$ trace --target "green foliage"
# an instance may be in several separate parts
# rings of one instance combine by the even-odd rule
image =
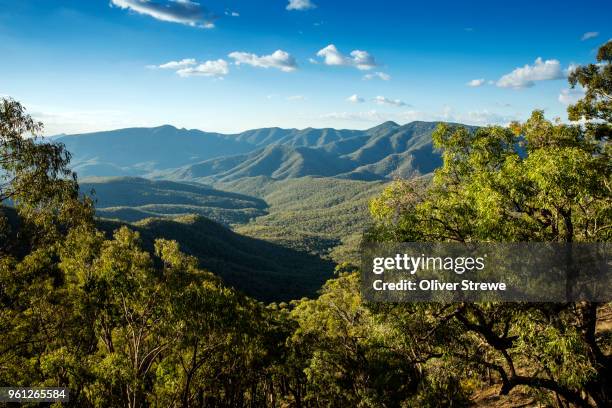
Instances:
[[[378,321],[362,302],[359,292],[358,273],[343,273],[339,278],[327,281],[318,299],[299,302],[290,316],[297,321],[298,326],[289,341],[289,347],[296,353],[305,354],[309,357],[303,362],[307,385],[304,395],[304,403],[316,406],[348,406],[365,407],[398,406],[416,391],[420,378],[420,374],[411,358],[407,357],[394,341],[396,337],[383,322]]]
[[[68,168],[70,154],[62,144],[50,143],[39,140],[42,124],[35,121],[27,114],[24,107],[15,100],[0,98],[0,205],[9,199],[17,207],[24,222],[22,235],[32,244],[42,240],[48,243],[61,237],[68,227],[84,222],[90,222],[92,218],[90,202],[80,201],[78,197],[78,187],[75,174]],[[8,231],[5,223],[3,234]],[[4,245],[0,244],[0,255]]]
[[[217,190],[207,186],[194,183],[180,183],[168,181],[154,181],[133,177],[108,177],[106,178],[93,178],[82,180],[79,184],[83,191],[94,191],[96,200],[96,213],[99,217],[130,222],[134,222],[153,217],[162,217],[169,218],[191,214],[195,214],[203,216],[226,225],[238,223],[247,223],[250,219],[266,214],[266,204],[263,200],[241,194],[233,193]]]
[[[262,240],[238,234],[221,225],[200,216],[192,215],[170,219],[150,218],[128,226],[132,229],[139,232],[142,238],[144,247],[150,252],[154,252],[154,242],[158,237],[178,242],[184,252],[198,259],[200,267],[213,271],[223,279],[225,283],[261,301],[286,301],[306,296],[313,297],[326,279],[332,276],[333,264],[316,256]],[[101,219],[98,226],[109,235],[123,224]]]
[[[608,44],[600,50],[599,59],[603,64],[578,68],[569,80],[574,84],[579,82],[588,88],[586,97],[570,110],[570,117],[584,116],[588,120],[598,119],[585,125],[548,122],[541,111],[535,111],[524,124],[513,123],[509,128],[489,127],[473,130],[441,124],[433,136],[435,146],[442,150],[443,166],[435,171],[431,184],[425,187],[416,182],[398,182],[389,187],[370,206],[376,224],[367,235],[369,240],[396,241],[518,242],[531,241],[560,242],[607,242],[611,240],[612,214],[611,173],[609,141],[610,117],[609,79],[611,63]],[[608,406],[612,401],[609,384],[612,379],[612,360],[603,351],[609,338],[598,335],[596,328],[599,304],[587,302],[560,305],[536,304],[460,304],[445,313],[438,313],[439,305],[433,305],[414,311],[406,319],[422,321],[434,316],[436,331],[451,330],[439,340],[446,344],[460,342],[461,348],[450,347],[443,353],[449,364],[482,373],[492,369],[501,385],[501,394],[506,394],[521,385],[536,390],[543,402],[562,401],[579,406]]]
[[[303,177],[295,179],[277,181],[259,178],[250,178],[231,183],[222,183],[218,185],[222,189],[255,195],[265,200],[269,205],[269,214],[255,219],[243,226],[236,226],[236,231],[251,236],[279,243],[296,249],[314,253],[338,262],[345,261],[354,261],[358,259],[357,250],[360,236],[370,221],[367,209],[367,202],[383,188],[384,184],[380,182],[368,182],[330,178]]]
[[[99,233],[86,227],[72,229],[56,253],[38,251],[11,265],[2,264],[2,283],[12,281],[15,289],[4,286],[3,299],[11,297],[10,307],[3,309],[3,366],[13,370],[0,370],[0,383],[16,385],[60,385],[69,387],[75,405],[107,406],[125,406],[166,405],[178,400],[186,407],[203,398],[210,404],[232,405],[231,400],[259,398],[251,393],[259,380],[254,370],[265,351],[258,348],[261,329],[253,325],[266,321],[260,305],[225,287],[214,275],[198,269],[196,260],[181,253],[175,241],[159,240],[155,241],[155,256],[141,249],[139,233],[123,227],[115,231],[113,239],[107,240]],[[62,284],[40,272],[52,267],[63,277]],[[232,383],[231,378],[239,382],[237,387],[223,388]],[[228,376],[222,381],[217,380],[220,375]]]
[[[585,90],[585,96],[574,105],[568,108],[569,119],[574,121],[585,120],[586,133],[591,137],[597,140],[602,140],[609,141],[612,130],[612,41],[609,41],[599,49],[597,56],[598,63],[578,67],[569,74],[569,83],[574,87],[578,85]]]

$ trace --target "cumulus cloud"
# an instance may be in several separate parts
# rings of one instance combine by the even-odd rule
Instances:
[[[363,79],[366,80],[370,80],[376,78],[378,78],[382,80],[387,81],[391,79],[391,77],[390,75],[383,72],[375,72],[373,73],[369,73],[365,75],[364,75]]]
[[[331,44],[317,52],[317,56],[323,58],[324,64],[332,66],[353,66],[361,70],[369,70],[377,66],[377,64],[373,56],[366,51],[360,50],[353,50],[350,54],[350,56],[346,56],[339,51],[334,44]]]
[[[308,0],[289,0],[289,2],[287,6],[286,7],[287,10],[304,10],[313,9],[317,7],[312,1]]]
[[[582,35],[581,40],[584,41],[599,36],[599,32],[596,32],[592,31],[590,32],[586,32]]]
[[[383,96],[376,96],[373,100],[376,104],[381,105],[391,105],[399,107],[406,106],[408,105],[404,102],[398,99],[390,99]]]
[[[468,82],[467,85],[471,87],[479,87],[485,84],[485,82],[486,82],[484,78],[479,78],[481,79],[474,79]]]
[[[183,59],[179,61],[172,61],[162,64],[158,66],[153,66],[153,67],[161,69],[179,69],[195,65],[197,64],[196,60],[192,58],[186,58],[188,59]]]
[[[558,97],[558,101],[564,105],[569,105],[574,104],[584,97],[585,91],[583,87],[579,86],[575,88],[570,88],[562,89]]]
[[[225,13],[225,15],[233,17],[238,17],[241,15],[238,12],[229,10],[226,10]]]
[[[282,50],[278,50],[269,55],[258,56],[256,54],[244,52],[233,52],[229,54],[229,57],[235,60],[235,65],[246,64],[256,67],[267,68],[275,68],[285,72],[291,72],[297,70],[297,64],[293,56]]]
[[[183,24],[195,27],[208,28],[214,27],[214,16],[205,8],[197,2],[189,0],[111,0],[111,4],[122,9],[126,9],[140,14],[149,16],[161,21],[177,23]]]
[[[228,63],[222,59],[216,60],[210,60],[202,63],[196,66],[184,68],[180,69],[176,71],[179,76],[184,77],[200,76],[221,78],[229,73]]]
[[[354,103],[362,103],[364,102],[364,98],[360,97],[356,94],[354,94],[345,99],[349,102]]]
[[[517,68],[508,74],[501,77],[496,83],[498,87],[507,88],[513,88],[518,89],[532,87],[536,81],[552,80],[564,78],[564,74],[559,61],[554,59],[545,61],[538,57],[535,61],[534,65],[526,65],[523,67]]]

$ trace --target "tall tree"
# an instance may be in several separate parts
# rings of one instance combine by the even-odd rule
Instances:
[[[41,138],[42,124],[34,120],[20,103],[11,99],[0,98],[0,205],[9,200],[16,206],[24,222],[22,234],[27,229],[31,239],[31,244],[38,242],[49,242],[60,239],[66,234],[68,228],[84,222],[93,222],[93,209],[89,200],[79,199],[79,190],[75,173],[69,169],[70,154],[62,144],[49,142]]]
[[[417,241],[500,242],[542,241],[551,242],[608,242],[612,237],[612,206],[610,146],[611,110],[610,89],[612,68],[610,59],[612,43],[608,43],[598,52],[599,63],[577,68],[569,79],[572,84],[580,83],[587,89],[585,98],[569,109],[571,119],[584,118],[584,124],[566,124],[547,121],[541,111],[535,111],[524,124],[514,123],[508,128],[493,126],[472,131],[460,126],[441,125],[434,134],[434,145],[442,151],[443,166],[437,170],[430,185],[423,187],[413,182],[398,182],[372,203],[371,209],[377,224],[369,235],[370,239]],[[501,393],[505,394],[520,385],[549,392],[542,397],[553,396],[578,406],[609,406],[612,402],[609,385],[612,381],[612,357],[604,353],[596,331],[598,304],[589,301],[557,305],[509,304],[464,304],[441,307],[436,304],[422,310],[423,315],[433,319],[432,330],[440,330],[450,324],[459,324],[463,334],[454,333],[447,341],[464,341],[462,349],[449,348],[447,354],[467,367],[496,371],[502,384]]]

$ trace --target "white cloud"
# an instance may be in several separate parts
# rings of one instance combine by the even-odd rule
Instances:
[[[308,61],[312,64],[318,65],[316,64],[320,63],[315,59],[313,58],[309,58]]]
[[[576,69],[580,67],[580,65],[573,63],[569,65],[568,68],[566,68],[564,72],[566,76],[568,76],[572,74]]]
[[[364,102],[364,98],[360,97],[356,94],[352,95],[346,99],[348,102],[355,103],[362,103]]]
[[[306,99],[305,96],[301,95],[294,95],[287,97],[286,100],[291,101],[302,101]]]
[[[474,79],[468,82],[467,85],[471,87],[479,87],[485,84],[485,82],[486,82],[484,78],[479,78],[481,79]]]
[[[520,89],[534,86],[536,81],[552,80],[565,78],[559,60],[548,60],[544,61],[539,56],[535,61],[534,65],[526,65],[520,68],[517,68],[510,73],[503,76],[496,83],[498,87]]]
[[[464,124],[484,126],[489,125],[507,125],[511,122],[518,119],[514,116],[510,115],[503,115],[485,110],[471,112],[454,114],[449,111],[447,114],[447,120]]]
[[[172,61],[162,64],[158,66],[153,66],[153,67],[161,69],[177,69],[184,68],[190,66],[196,65],[196,60],[192,58],[186,58],[188,59],[183,59],[179,61]]]
[[[197,2],[189,0],[111,0],[110,4],[123,9],[128,9],[140,14],[147,15],[161,21],[177,23],[203,28],[214,28],[214,17],[207,10]]]
[[[228,16],[234,17],[238,17],[241,15],[238,12],[229,10],[226,10],[224,14]]]
[[[216,60],[210,60],[193,67],[182,68],[177,71],[177,74],[183,77],[200,76],[221,78],[229,73],[228,63],[222,59]]]
[[[322,115],[321,118],[324,119],[344,120],[353,121],[378,122],[383,122],[388,120],[392,120],[390,114],[379,112],[375,110],[369,110],[371,111],[357,112],[334,112]]]
[[[425,112],[413,110],[409,110],[401,112],[382,112],[375,110],[368,110],[370,111],[352,112],[334,112],[322,115],[321,115],[320,119],[326,119],[348,121],[353,121],[377,123],[381,123],[387,121],[394,121],[400,123],[405,123],[415,121],[433,121],[444,120],[440,115],[432,114]]]
[[[382,112],[375,110],[356,112],[333,112],[321,116],[322,119],[379,123],[390,120],[400,123],[405,123],[415,121],[444,121],[483,126],[488,125],[506,125],[520,118],[510,115],[502,115],[485,110],[477,111],[470,111],[466,113],[458,113],[453,111],[453,109],[447,106],[440,112],[425,112],[412,109],[398,112]]]
[[[391,77],[390,75],[383,72],[375,72],[373,73],[369,73],[365,75],[364,75],[363,79],[366,80],[370,80],[376,78],[378,78],[382,80],[387,81],[391,79]]]
[[[581,40],[584,41],[599,36],[599,32],[595,32],[591,31],[592,32],[586,32],[582,35]]]
[[[575,88],[570,88],[562,89],[558,97],[558,101],[564,105],[568,105],[575,104],[579,100],[583,98],[585,94],[584,87],[579,86]]]
[[[291,72],[297,70],[297,64],[293,56],[282,50],[278,50],[269,55],[259,56],[253,53],[239,52],[233,52],[229,54],[229,57],[235,60],[235,65],[246,64],[256,67],[267,68],[275,68],[285,72]]]
[[[308,0],[289,0],[289,2],[287,6],[286,7],[287,10],[304,10],[313,9],[317,7],[312,1]]]
[[[398,99],[391,99],[381,96],[376,96],[373,100],[376,104],[381,105],[391,105],[399,107],[403,106],[407,106],[408,105],[404,102]]]
[[[353,66],[361,70],[368,70],[378,66],[373,56],[366,51],[358,50],[353,50],[350,54],[350,56],[345,56],[338,50],[334,44],[331,44],[326,47],[318,51],[316,56],[324,58],[324,64],[332,66]]]

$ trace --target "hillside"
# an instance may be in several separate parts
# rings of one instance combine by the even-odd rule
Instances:
[[[215,185],[221,189],[256,196],[265,200],[269,206],[267,215],[255,218],[245,225],[235,226],[236,231],[247,235],[264,239],[297,249],[316,253],[322,256],[331,258],[337,261],[358,260],[355,253],[360,236],[370,221],[367,208],[368,201],[378,194],[384,186],[385,182],[367,182],[334,178],[321,178],[307,177],[277,181],[264,177],[253,177]]]
[[[322,284],[333,275],[334,264],[319,257],[258,239],[236,233],[217,223],[197,215],[190,215],[171,219],[151,218],[127,225],[132,229],[139,232],[144,246],[147,250],[152,251],[154,240],[160,238],[175,240],[179,243],[182,251],[197,258],[201,267],[206,269],[221,277],[229,285],[260,301],[269,302],[278,302],[315,296]],[[20,256],[27,254],[28,249],[24,241],[28,237],[17,234],[20,228],[19,218],[14,208],[0,206],[0,224],[4,221],[10,226],[7,237],[0,235],[0,258],[4,252]],[[114,230],[127,223],[99,218],[96,226],[110,236]]]
[[[247,152],[253,149],[252,145],[221,134],[204,132],[197,130],[178,129],[169,125],[152,128],[131,128],[109,131],[57,137],[53,140],[63,143],[72,154],[72,167],[81,177],[96,176],[126,176],[143,175],[157,170],[173,168],[221,156]]]
[[[292,147],[284,145],[271,145],[248,154],[224,158],[214,159],[168,172],[154,175],[157,177],[181,180],[194,180],[206,183],[211,181],[226,182],[246,177],[266,176],[275,179],[284,179],[308,176],[333,176],[351,171],[353,164],[347,159],[340,157],[321,149],[302,147]]]
[[[355,252],[360,235],[370,221],[367,208],[368,201],[380,192],[385,183],[381,181],[369,182],[328,177],[305,177],[277,180],[264,176],[238,178],[232,181],[216,183],[214,187],[192,182],[176,182],[164,180],[151,180],[133,177],[85,178],[80,184],[83,193],[94,191],[97,215],[103,218],[127,222],[135,222],[153,217],[172,219],[181,216],[195,214],[231,227],[237,232],[255,238],[262,239],[297,250],[333,259],[337,261],[356,260]]]
[[[431,173],[440,164],[440,156],[432,146],[432,133],[440,122],[414,122],[403,125],[392,122],[386,122],[366,130],[264,128],[226,135],[171,127],[121,129],[116,131],[58,137],[74,154],[75,168],[79,174],[104,176],[119,174],[144,177],[82,179],[82,191],[96,190],[98,216],[132,222],[152,217],[172,217],[196,214],[232,227],[240,233],[338,261],[356,259],[356,250],[360,235],[369,221],[367,206],[369,200],[380,192],[385,182],[393,178]]]
[[[332,132],[328,129],[307,129],[300,132],[284,132],[280,129],[273,130],[270,137],[264,137],[265,130],[252,131],[251,137],[239,136],[239,140],[244,140],[255,143],[260,146],[267,141],[270,145],[245,154],[213,159],[181,167],[177,169],[158,172],[149,175],[155,178],[198,181],[205,183],[228,182],[245,177],[265,176],[279,180],[308,176],[341,178],[367,181],[382,180],[398,176],[407,177],[417,174],[426,174],[432,172],[441,163],[439,154],[433,149],[431,136],[439,122],[413,122],[403,126],[398,125],[393,122],[388,122],[365,131],[340,131]]]
[[[267,204],[263,200],[242,194],[221,191],[205,185],[193,183],[180,183],[169,181],[154,181],[136,177],[99,177],[83,179],[80,184],[82,192],[87,193],[93,189],[97,215],[101,217],[131,222],[153,217],[172,217],[190,214],[197,214],[226,225],[238,223],[245,223],[253,218],[267,214]]]
[[[314,256],[272,243],[235,233],[219,224],[199,216],[192,215],[170,219],[151,218],[129,225],[139,232],[146,248],[152,250],[155,238],[175,240],[179,243],[182,251],[198,258],[201,267],[206,268],[222,278],[226,283],[259,300],[266,302],[277,302],[314,296],[323,283],[333,275],[333,263]],[[122,225],[119,221],[99,220],[99,227],[108,233]]]
[[[221,191],[205,185],[193,183],[180,183],[169,181],[153,181],[141,178],[131,177],[109,177],[105,178],[87,178],[80,181],[81,190],[85,193],[95,190],[94,196],[98,216],[111,219],[117,219],[129,222],[136,221],[151,217],[172,217],[190,214],[200,215],[226,225],[238,223],[245,223],[255,217],[267,214],[267,204],[263,200],[242,194]]]
[[[180,181],[227,182],[246,177],[266,176],[277,180],[308,176],[333,177],[370,181],[415,174],[427,174],[440,164],[439,154],[433,149],[431,135],[440,122],[411,122],[403,126],[391,121],[366,130],[308,129],[291,129],[267,128],[251,130],[236,134],[209,133],[196,130],[178,129],[168,125],[154,128],[133,128],[77,135],[60,136],[53,139],[66,145],[73,155],[73,167],[81,177],[94,176],[139,176]]]

